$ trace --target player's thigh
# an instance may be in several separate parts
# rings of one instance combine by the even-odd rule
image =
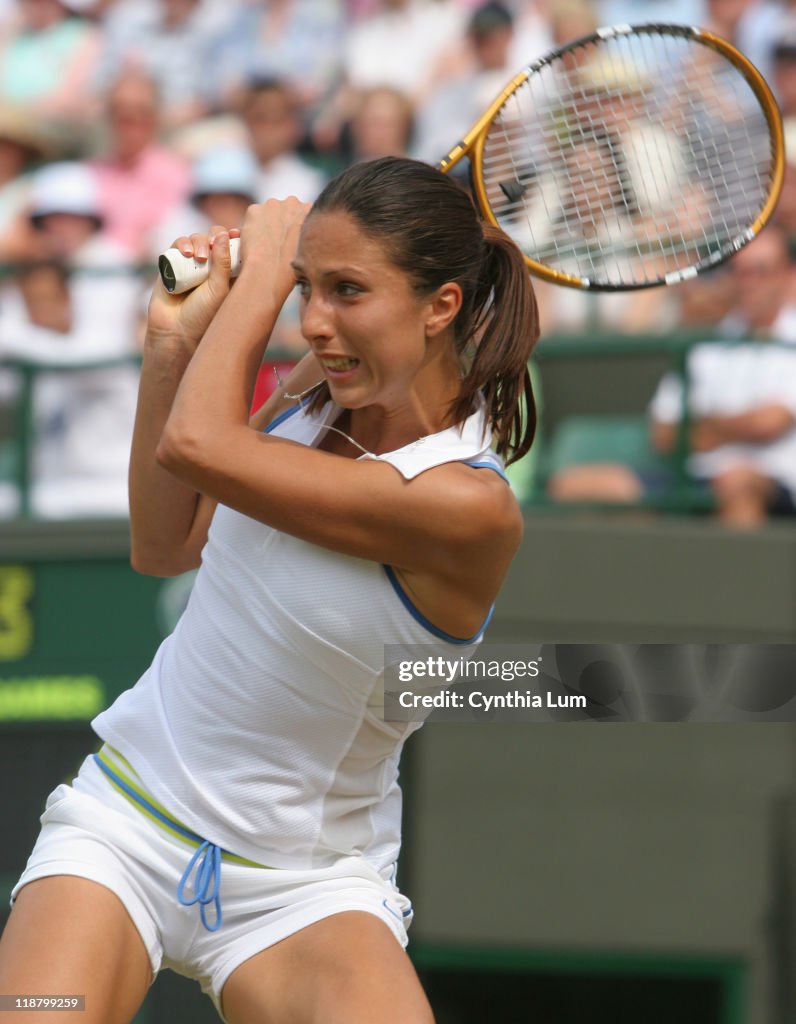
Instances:
[[[233,972],[223,989],[222,1002],[225,1017],[230,1024],[434,1024],[434,1018],[411,961],[386,924],[373,914],[360,911],[349,911],[336,914],[310,925],[249,959]]]
[[[43,878],[28,883],[19,892],[0,942],[0,995],[85,995],[85,1011],[57,1011],[58,1024],[124,1024],[132,1019],[144,998],[151,980],[151,965],[144,943],[122,903],[114,893],[98,883],[79,877],[62,875]],[[54,1012],[25,1010],[25,1024],[54,1024]],[[0,1010],[0,1024],[19,1024],[19,1012]]]

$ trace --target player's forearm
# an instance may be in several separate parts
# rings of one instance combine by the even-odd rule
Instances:
[[[237,284],[208,330],[195,356],[186,371],[163,423],[156,457],[161,460],[164,451],[181,452],[181,457],[205,463],[210,442],[216,455],[226,447],[228,429],[248,425],[252,394],[267,340],[279,311],[276,305],[268,311],[256,305],[256,295],[248,290],[241,274],[241,282]]]
[[[215,455],[225,450],[228,438],[231,444],[237,428],[248,426],[252,393],[265,348],[281,309],[294,283],[294,275],[288,262],[293,253],[306,207],[295,202],[252,207],[246,223],[261,217],[276,236],[283,236],[281,249],[267,234],[261,250],[252,244],[236,283],[215,315],[181,381],[162,435],[157,456],[171,465],[183,459],[205,465],[211,449]]]
[[[198,492],[180,482],[156,462],[155,452],[170,412],[177,389],[192,356],[191,348],[175,339],[154,338],[148,334],[145,344],[136,418],[131,453],[129,480],[131,537],[131,562],[138,571],[155,575],[173,575],[197,565],[202,538],[197,539],[194,534],[200,502]]]

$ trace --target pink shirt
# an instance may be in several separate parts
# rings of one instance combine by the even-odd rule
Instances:
[[[97,158],[90,163],[97,176],[99,205],[104,219],[105,232],[136,257],[148,257],[150,236],[156,227],[187,198],[190,188],[190,172],[188,164],[180,157],[162,147],[152,146],[143,152],[133,165],[127,166],[108,158]]]

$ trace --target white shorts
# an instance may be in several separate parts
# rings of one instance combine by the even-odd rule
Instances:
[[[12,902],[23,885],[40,878],[56,875],[75,875],[98,882],[117,894],[133,921],[148,952],[154,977],[163,966],[198,981],[221,1015],[220,998],[225,981],[238,966],[252,956],[306,926],[334,914],[354,910],[370,912],[386,923],[402,946],[407,946],[407,929],[412,917],[410,901],[361,857],[345,857],[326,869],[292,870],[257,867],[224,861],[221,868],[222,924],[218,931],[208,931],[201,923],[198,907],[181,905],[176,890],[193,850],[152,822],[110,784],[92,758],[87,758],[72,785],[61,784],[50,795],[41,819],[42,829],[25,870],[11,893]]]

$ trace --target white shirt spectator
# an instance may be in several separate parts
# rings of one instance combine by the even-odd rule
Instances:
[[[32,473],[31,508],[35,516],[57,519],[87,516],[125,517],[128,511],[127,470],[137,394],[138,370],[134,363],[113,368],[40,372],[35,380],[33,396],[34,443]],[[142,283],[139,278],[120,272],[127,255],[109,240],[96,235],[72,257],[76,270],[69,282],[72,327],[66,334],[31,323],[20,291],[9,281],[0,299],[0,357],[24,359],[42,367],[64,365],[77,367],[102,360],[130,357],[137,352],[136,330],[141,308]],[[12,397],[17,387],[12,373],[2,375],[5,398]],[[4,501],[3,514],[13,514],[16,502]]]
[[[437,60],[463,32],[467,13],[450,2],[430,2],[426,0],[408,0],[403,6],[385,8],[351,27],[345,53],[345,70],[349,85],[361,89],[387,85],[411,95],[418,94],[432,71]]]
[[[782,339],[778,344],[768,344],[764,341],[727,341],[699,344],[690,352],[687,363],[689,384],[688,397],[690,414],[695,418],[738,415],[768,404],[781,403],[796,415],[796,344],[790,345],[796,338],[796,306],[784,307],[771,331],[771,339]],[[796,495],[796,426],[771,442],[758,444],[732,442],[706,452],[694,452],[689,456],[688,469],[694,477],[710,479],[737,465],[751,465],[763,474],[779,482]],[[665,423],[676,423],[681,419],[683,396],[681,380],[676,374],[667,374],[659,385],[650,407],[652,419]]]
[[[105,18],[103,26],[103,48],[96,76],[96,87],[104,93],[124,68],[134,68],[150,75],[157,82],[167,121],[169,111],[203,99],[206,60],[220,26],[218,15],[210,15],[199,2],[181,23],[170,26],[166,24],[160,3],[135,0],[135,3],[124,3],[113,5]]]
[[[292,195],[305,202],[313,202],[322,189],[326,179],[322,173],[309,165],[292,153],[285,153],[275,157],[264,167],[260,171],[258,186],[258,201],[263,202],[270,198],[284,199]]]

